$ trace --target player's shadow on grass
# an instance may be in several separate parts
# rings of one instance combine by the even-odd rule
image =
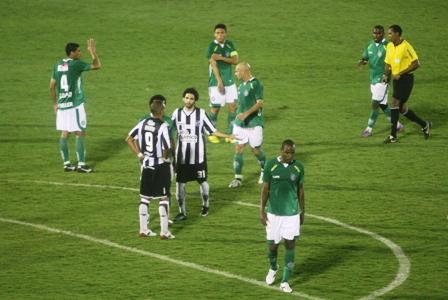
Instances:
[[[123,138],[112,138],[98,141],[89,148],[88,147],[89,155],[88,160],[92,162],[90,165],[93,167],[99,163],[108,159],[115,154],[121,151],[122,149],[127,147],[126,143],[124,142]]]
[[[346,260],[350,258],[354,252],[360,250],[360,247],[352,245],[346,245],[337,247],[333,246],[327,249],[321,248],[320,252],[315,252],[310,256],[296,264],[295,269],[297,272],[297,276],[294,276],[290,283],[294,284],[300,284],[307,281],[311,280],[313,277],[322,275],[327,271],[341,264]]]

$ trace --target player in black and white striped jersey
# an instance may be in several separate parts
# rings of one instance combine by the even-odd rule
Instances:
[[[217,130],[207,115],[204,109],[196,107],[196,102],[199,98],[199,94],[195,88],[188,88],[182,93],[184,106],[175,110],[172,115],[173,124],[177,130],[176,151],[176,196],[179,206],[179,213],[175,218],[176,221],[185,220],[187,215],[186,208],[186,192],[185,185],[187,182],[196,180],[200,185],[200,189],[202,200],[202,205],[201,216],[207,216],[209,208],[209,185],[207,181],[207,170],[206,145],[204,133],[219,137],[235,139],[235,136],[222,133]]]
[[[150,109],[152,116],[139,122],[129,133],[126,141],[131,150],[135,153],[141,162],[140,199],[139,211],[140,229],[140,237],[153,236],[157,235],[148,228],[149,218],[149,212],[148,208],[150,200],[159,200],[159,210],[161,230],[160,235],[160,239],[173,239],[174,237],[168,229],[169,203],[168,197],[171,177],[169,164],[164,163],[171,146],[169,137],[168,124],[163,121],[164,106],[162,101],[153,101],[150,105]]]

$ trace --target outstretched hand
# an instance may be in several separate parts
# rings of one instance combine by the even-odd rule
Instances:
[[[91,38],[87,40],[87,48],[90,53],[95,53],[96,51],[96,43],[94,39],[92,38]]]

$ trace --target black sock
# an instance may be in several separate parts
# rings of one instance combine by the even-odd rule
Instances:
[[[396,139],[397,135],[397,125],[399,117],[399,108],[391,108],[391,136],[395,137]]]
[[[418,117],[412,110],[408,109],[409,110],[405,113],[403,115],[407,118],[413,122],[417,123],[423,128],[427,127],[426,126],[426,122]]]

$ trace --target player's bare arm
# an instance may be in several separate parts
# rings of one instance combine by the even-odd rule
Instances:
[[[141,152],[133,137],[131,136],[127,136],[127,137],[125,140],[128,146],[131,150],[141,161],[144,159],[144,155]]]
[[[401,76],[401,75],[409,73],[415,70],[420,67],[420,63],[418,59],[415,59],[409,66],[409,67],[402,71],[398,74],[393,76],[394,81],[395,80],[398,80]]]
[[[304,188],[303,184],[300,184],[299,186],[298,195],[298,199],[301,210],[300,219],[300,224],[302,224],[304,223],[305,215],[305,203]]]
[[[210,58],[209,62],[212,69],[213,74],[214,74],[217,81],[217,84],[218,90],[221,94],[225,94],[225,89],[224,84],[219,71],[216,60],[215,60],[212,58]]]
[[[383,83],[387,83],[389,80],[389,79],[391,72],[391,67],[390,65],[386,63],[385,65],[385,69],[383,77]]]
[[[219,131],[215,131],[212,135],[223,138],[227,138],[232,139],[239,140],[241,139],[237,137],[232,134],[226,134]]]
[[[363,58],[362,58],[358,61],[357,65],[359,68],[367,64],[368,62],[369,61]]]
[[[87,40],[87,48],[91,56],[92,60],[91,70],[97,70],[101,68],[101,63],[99,58],[96,52],[96,43],[94,39],[90,38],[91,39]]]
[[[264,101],[262,99],[258,99],[256,102],[250,109],[243,113],[238,114],[237,117],[238,119],[243,121],[244,120],[250,115],[255,112],[259,110],[259,109],[263,107],[263,105]]]
[[[56,82],[52,77],[50,81],[50,87],[49,85],[50,91],[50,92],[53,102],[53,108],[55,113],[57,112],[58,108],[57,100],[56,89]]]
[[[260,209],[259,216],[261,224],[265,226],[267,225],[267,215],[265,210],[268,198],[269,190],[269,183],[265,182],[264,182],[262,187],[261,194],[260,205]]]
[[[239,59],[238,55],[234,55],[230,57],[221,56],[221,55],[214,53],[211,57],[211,59],[214,59],[216,61],[220,60],[229,64],[235,65],[238,64]]]

